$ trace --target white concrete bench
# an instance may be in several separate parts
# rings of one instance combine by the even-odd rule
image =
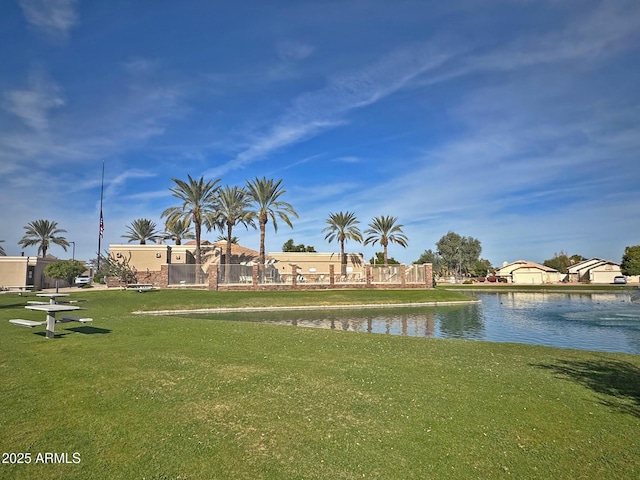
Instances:
[[[49,304],[49,302],[35,301],[27,301],[27,304],[34,305],[44,305]]]
[[[153,290],[154,288],[153,284],[128,284],[126,288],[128,289],[132,289],[136,290],[141,293]]]
[[[86,317],[70,316],[66,315],[61,317],[60,322],[70,322],[74,321],[82,323],[86,323],[91,322],[94,320],[91,318]]]
[[[16,325],[26,327],[32,328],[38,326],[40,326],[46,324],[46,322],[39,322],[30,320],[20,319],[10,319],[9,322]]]

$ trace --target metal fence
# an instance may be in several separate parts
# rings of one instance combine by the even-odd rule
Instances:
[[[372,283],[388,283],[390,284],[401,283],[401,270],[400,265],[390,265],[388,266],[372,266],[371,271]]]
[[[218,268],[218,284],[252,284],[253,280],[253,266],[250,265],[234,264],[227,265],[222,263]]]
[[[300,270],[295,274],[289,268],[285,271],[279,269],[275,265],[257,266],[257,285],[279,284],[290,285],[294,283],[294,278],[297,285],[350,284],[361,284],[367,282],[366,269],[354,272],[350,270],[347,274],[333,273],[333,279],[330,272],[304,272]],[[392,265],[386,266],[370,265],[370,283],[395,285],[406,284],[426,284],[424,265]],[[218,268],[218,284],[253,285],[254,266],[250,264],[233,264],[229,265],[221,264]]]
[[[201,265],[193,264],[168,264],[168,284],[172,286],[179,285],[189,286],[190,285],[202,285],[207,284],[207,276]]]
[[[426,281],[425,273],[425,269],[424,265],[413,264],[411,265],[407,265],[405,271],[405,283],[410,284],[424,284]]]

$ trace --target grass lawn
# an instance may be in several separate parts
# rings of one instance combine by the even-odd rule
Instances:
[[[229,292],[167,291],[148,292],[80,290],[72,295],[94,320],[93,325],[57,324],[57,339],[45,340],[42,327],[32,330],[8,324],[10,318],[40,319],[41,313],[23,309],[31,295],[0,294],[0,442],[3,454],[0,472],[1,479],[353,479],[501,478],[536,479],[640,479],[640,356],[589,352],[522,345],[392,336],[227,321],[222,314],[218,320],[164,316],[132,315],[133,310],[149,310],[237,306],[415,302],[458,300],[462,294],[438,289],[434,291]],[[76,456],[80,463],[35,463],[48,452]],[[12,464],[8,453],[31,453],[31,464]]]

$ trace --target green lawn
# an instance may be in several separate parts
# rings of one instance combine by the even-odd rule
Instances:
[[[132,315],[131,311],[197,307],[385,302],[422,302],[461,299],[460,293],[437,290],[381,292],[348,291],[271,293],[167,291],[147,292],[83,290],[73,294],[94,320],[92,325],[58,324],[54,341],[43,338],[41,328],[32,330],[8,324],[10,318],[40,319],[40,314],[23,309],[30,296],[0,295],[0,444],[4,453],[30,452],[31,465],[0,464],[1,479],[143,479],[418,479],[435,478],[627,479],[640,477],[640,356],[588,352],[521,345],[390,336],[227,321],[183,317]],[[80,464],[35,464],[38,453],[79,453]]]

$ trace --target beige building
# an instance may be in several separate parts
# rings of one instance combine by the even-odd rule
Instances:
[[[398,288],[410,285],[410,288],[431,288],[431,266],[397,265],[376,268],[366,264],[361,253],[347,253],[346,273],[341,273],[341,255],[337,253],[309,252],[272,252],[266,255],[265,269],[259,266],[259,252],[236,244],[231,245],[230,269],[226,267],[226,241],[213,243],[202,241],[203,264],[200,268],[195,265],[195,242],[189,242],[183,245],[132,245],[114,244],[109,246],[109,255],[120,263],[127,263],[135,272],[135,282],[160,286],[206,288],[215,290],[223,285],[230,288],[268,285],[274,287],[285,285],[296,287],[301,285],[308,286],[329,287],[338,284],[370,288],[377,285],[393,285]],[[124,279],[109,277],[108,286],[123,286]]]
[[[51,278],[44,275],[44,269],[49,264],[59,260],[57,257],[48,254],[46,258],[39,257],[17,256],[0,256],[0,289],[7,289],[10,287],[23,287],[27,286],[40,289],[56,287],[56,279]],[[63,287],[68,286],[66,281],[58,280],[58,286]]]
[[[196,264],[195,254],[196,244],[194,240],[181,245],[153,244],[140,245],[136,244],[109,244],[109,255],[118,261],[125,261],[139,273],[160,271],[161,265],[170,264]],[[201,243],[201,251],[203,263],[203,270],[207,270],[210,265],[217,265],[224,264],[226,260],[226,241],[212,243],[204,239]],[[231,244],[231,264],[247,263],[258,259],[259,252],[236,244]]]
[[[271,252],[267,255],[274,263],[280,274],[285,274],[290,273],[293,266],[297,266],[297,273],[303,277],[309,277],[315,280],[322,276],[328,276],[333,265],[333,272],[337,275],[341,274],[341,253],[305,252]],[[346,275],[348,279],[357,281],[364,280],[365,274],[365,262],[362,253],[346,253],[347,258]]]
[[[499,278],[506,279],[507,283],[527,285],[534,285],[556,283],[562,281],[563,275],[555,269],[530,261],[519,260],[511,263],[506,263],[496,271],[495,275]]]

